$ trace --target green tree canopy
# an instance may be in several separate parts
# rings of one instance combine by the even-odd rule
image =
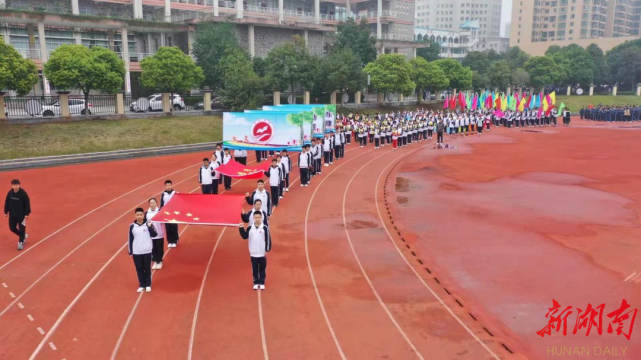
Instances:
[[[512,71],[509,62],[506,60],[500,60],[493,63],[490,68],[488,75],[490,80],[491,86],[496,87],[500,89],[504,89],[511,84],[512,80]]]
[[[443,70],[450,83],[449,86],[456,89],[461,90],[469,90],[472,86],[472,71],[470,68],[464,67],[457,61],[453,59],[441,59],[434,62],[437,65]]]
[[[382,54],[375,61],[368,64],[365,68],[365,72],[370,75],[370,80],[372,85],[376,90],[385,94],[398,92],[407,95],[411,94],[417,85],[411,79],[412,71],[412,67],[406,60],[405,56],[400,54]]]
[[[165,93],[178,93],[187,92],[200,86],[204,79],[203,70],[197,66],[189,55],[185,54],[177,47],[161,47],[154,55],[143,59],[140,64],[142,71],[140,80],[143,87]]]
[[[17,52],[13,46],[6,44],[0,38],[0,91],[5,90],[15,90],[20,96],[29,93],[38,80],[38,74],[36,65],[30,59],[25,59]]]
[[[63,45],[52,52],[48,60],[44,65],[44,74],[56,88],[66,90],[77,89],[83,92],[85,99],[85,110],[87,110],[89,94],[91,90],[106,93],[115,93],[121,90],[126,72],[122,61],[115,52],[101,47],[88,48],[82,45]],[[89,111],[84,111],[87,116]]]
[[[473,88],[476,89],[486,89],[490,87],[490,81],[489,77],[485,74],[484,73],[480,73],[477,71],[473,71],[472,84]]]
[[[533,57],[524,64],[524,68],[530,75],[530,86],[539,87],[557,84],[559,80],[564,78],[565,76],[562,70],[551,57],[543,56]]]
[[[522,50],[517,46],[511,48],[505,53],[504,57],[509,63],[511,68],[514,70],[519,68],[523,68],[526,61],[530,59],[530,56]]]
[[[480,74],[485,74],[488,72],[491,65],[494,60],[489,60],[488,52],[484,51],[470,51],[462,60],[462,64],[464,67],[468,67],[473,71],[475,71]]]
[[[360,59],[349,49],[335,49],[322,61],[324,80],[318,79],[325,83],[325,88],[329,91],[339,90],[342,91],[354,92],[363,88],[366,84],[366,74],[363,72]]]
[[[221,102],[224,106],[235,111],[242,111],[246,109],[255,109],[261,106],[265,98],[264,83],[262,79],[254,72],[252,62],[247,54],[239,48],[231,48],[226,51],[225,55],[221,60],[221,79],[224,84],[224,88],[220,90]]]
[[[289,88],[295,96],[297,88],[306,89],[313,87],[313,72],[309,71],[313,66],[312,59],[307,49],[305,42],[300,36],[296,35],[292,41],[272,49],[268,54],[267,59],[267,74],[273,86],[282,91]],[[297,98],[293,96],[294,100]]]
[[[349,18],[347,21],[339,23],[337,26],[337,36],[334,48],[337,50],[351,49],[359,58],[362,66],[375,60],[377,56],[376,43],[376,39],[371,36],[369,26],[366,20],[362,19],[360,23],[356,23],[353,18]]]
[[[417,56],[423,58],[429,62],[438,60],[440,56],[441,48],[440,44],[436,41],[430,39],[426,39],[421,43],[429,45],[428,47],[421,47],[417,49]]]
[[[433,63],[429,63],[423,58],[418,57],[410,60],[410,64],[412,67],[412,73],[411,78],[415,83],[421,94],[423,89],[424,90],[438,91],[447,88],[449,81],[440,67]]]
[[[610,81],[613,83],[628,84],[635,85],[641,82],[641,39],[631,41],[627,41],[615,47],[606,53],[606,59],[610,75]]]
[[[222,88],[222,67],[225,65],[220,62],[228,49],[240,48],[236,36],[233,23],[228,22],[216,23],[211,22],[198,24],[194,38],[193,48],[192,52],[196,60],[196,64],[203,70],[204,78],[203,84],[215,90]]]
[[[591,58],[594,65],[594,76],[593,83],[597,85],[602,85],[607,83],[609,75],[606,60],[605,55],[603,51],[599,46],[595,44],[590,44],[586,49]]]
[[[520,69],[515,70],[512,75],[512,80],[514,84],[515,85],[520,88],[524,88],[528,86],[530,82],[530,75],[527,71],[522,68],[518,68]]]

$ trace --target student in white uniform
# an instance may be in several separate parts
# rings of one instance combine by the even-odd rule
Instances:
[[[176,247],[179,240],[179,235],[178,224],[173,224],[165,223],[165,231],[167,238],[168,248]],[[176,193],[173,189],[173,184],[171,180],[165,180],[165,191],[161,195],[160,209],[167,205]]]
[[[245,229],[243,222],[239,224],[239,231],[242,239],[248,240],[248,245],[252,267],[253,283],[253,290],[265,290],[266,268],[267,264],[266,257],[266,253],[270,251],[272,246],[270,234],[268,227],[262,223],[262,212],[254,212],[252,216],[253,223]]]
[[[224,153],[223,160],[222,164],[227,164],[233,159],[228,148],[225,148]],[[228,176],[224,176],[224,181],[223,179],[225,191],[226,190],[231,190],[231,186],[232,178]]]
[[[153,270],[158,269],[162,269],[163,265],[162,266],[164,255],[164,237],[163,224],[157,221],[152,221],[153,226],[156,231],[156,235],[152,237],[152,259],[153,264],[151,268]],[[148,200],[149,208],[146,213],[146,219],[151,220],[157,215],[160,209],[157,205],[157,201],[155,197]]]
[[[128,246],[128,253],[133,259],[137,274],[139,285],[137,292],[151,292],[151,262],[153,245],[152,238],[157,235],[156,231],[152,223],[145,221],[145,212],[143,208],[135,208],[135,221],[129,225]]]

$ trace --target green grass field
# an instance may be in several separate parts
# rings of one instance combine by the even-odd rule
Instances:
[[[93,120],[63,123],[23,125],[8,125],[0,127],[0,160],[43,156],[60,155],[163,146],[188,144],[217,141],[222,140],[222,120],[220,116],[195,116],[193,117],[175,117],[121,120]]]
[[[584,95],[580,96],[556,96],[556,102],[559,106],[562,102],[573,112],[578,112],[582,106],[588,107],[590,105],[596,106],[600,104],[605,105],[641,105],[641,97],[626,95],[628,96],[613,96],[605,95],[587,96]]]

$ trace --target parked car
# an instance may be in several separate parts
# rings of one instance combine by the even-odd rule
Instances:
[[[85,99],[69,99],[69,110],[70,114],[85,114]],[[60,103],[56,102],[51,105],[42,105],[42,109],[41,112],[42,116],[52,116],[61,114]],[[91,115],[91,109],[92,105],[90,102],[87,107],[88,114]]]
[[[216,97],[211,100],[211,109],[219,109],[223,108],[222,103],[221,103],[219,98],[217,97]],[[194,106],[194,110],[203,110],[204,108],[204,101],[201,101]]]
[[[148,104],[146,109],[140,109],[137,101],[130,103],[130,111],[134,112],[157,111],[162,111],[162,94],[158,93],[147,97]],[[186,107],[183,98],[178,93],[173,95],[172,105],[175,111],[184,110]]]

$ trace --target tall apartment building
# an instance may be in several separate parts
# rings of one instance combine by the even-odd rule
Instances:
[[[477,20],[479,23],[478,35],[479,43],[479,50],[483,51],[489,49],[488,39],[495,39],[500,37],[500,31],[502,0],[416,0],[416,27],[439,29],[447,31],[458,31],[461,25],[467,22]]]
[[[310,52],[317,55],[324,55],[329,48],[338,23],[352,17],[359,21],[363,18],[369,25],[371,34],[376,37],[379,53],[402,53],[409,57],[415,56],[414,27],[414,0],[188,0],[0,0],[0,37],[13,46],[25,57],[35,61],[40,71],[52,51],[64,44],[81,44],[89,47],[98,46],[109,48],[118,53],[125,63],[127,74],[125,81],[127,93],[131,91],[131,73],[141,72],[140,62],[144,57],[152,55],[162,46],[177,46],[189,55],[191,51],[196,23],[211,21],[216,22],[231,21],[235,23],[239,42],[252,56],[265,57],[271,49],[291,40],[292,36],[299,35],[306,39]],[[48,83],[42,76],[37,93],[50,93]]]
[[[513,4],[510,46],[519,46],[525,51],[533,55],[543,55],[549,46],[554,44],[565,46],[574,43],[585,47],[594,42],[605,51],[625,41],[638,38],[641,31],[641,0],[514,0]]]

